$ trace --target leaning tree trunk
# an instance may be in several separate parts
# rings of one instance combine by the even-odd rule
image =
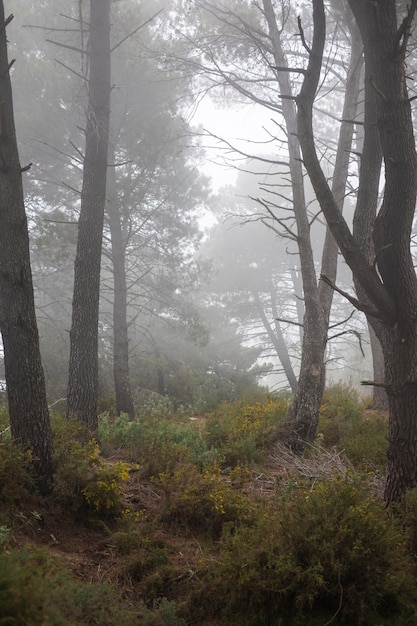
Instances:
[[[101,255],[106,189],[108,139],[109,131],[110,99],[110,0],[90,0],[90,47],[89,51],[90,65],[85,153],[75,268],[72,319],[70,338],[69,382],[68,387],[67,416],[73,415],[93,431],[97,430],[98,372],[98,331]]]
[[[109,173],[107,204],[107,210],[111,241],[113,272],[114,295],[113,308],[113,364],[117,414],[126,413],[131,421],[135,418],[135,413],[130,383],[128,327],[127,316],[127,291],[125,243],[122,227],[120,209],[117,203],[116,180],[114,166]],[[110,162],[115,163],[114,147],[111,145]]]
[[[295,450],[302,450],[306,442],[313,440],[316,434],[325,383],[325,352],[327,343],[329,322],[333,293],[327,282],[321,280],[318,286],[317,281],[310,235],[310,226],[304,196],[304,185],[299,142],[297,135],[297,117],[284,54],[271,0],[263,0],[264,11],[268,26],[281,94],[283,115],[288,133],[289,161],[293,193],[293,203],[297,229],[297,238],[304,295],[303,339],[300,370],[297,387],[289,418],[290,433],[288,444]],[[343,122],[340,132],[333,179],[333,186],[340,212],[343,207],[353,133],[353,126],[351,122],[355,115],[359,90],[359,81],[361,66],[360,47],[356,46],[359,34],[352,25],[352,54],[349,69],[343,115]],[[332,235],[328,229],[326,236],[322,257],[322,273],[326,275],[327,281],[336,280],[338,247]]]
[[[7,49],[6,26],[12,16],[5,23],[3,2],[0,0],[0,187],[0,327],[3,341],[6,383],[12,437],[14,442],[32,450],[38,484],[42,493],[47,493],[52,487],[52,439],[46,395],[44,376],[41,360],[35,310],[29,248],[29,241],[22,186],[22,174],[17,147]]]
[[[410,239],[416,199],[417,177],[417,163],[410,103],[406,89],[405,56],[416,4],[414,0],[401,26],[397,29],[396,0],[380,0],[376,3],[366,3],[361,0],[348,0],[360,28],[364,46],[365,66],[373,86],[378,95],[377,125],[385,167],[385,189],[383,202],[373,228],[375,259],[371,265],[367,256],[341,216],[318,160],[314,139],[312,109],[320,77],[325,37],[325,16],[323,0],[313,0],[314,33],[308,67],[298,99],[298,131],[303,153],[303,159],[326,219],[348,264],[366,296],[366,303],[345,294],[360,309],[367,313],[380,340],[385,360],[386,389],[389,403],[389,432],[388,473],[385,497],[388,504],[401,498],[406,489],[417,486],[417,281],[410,249]]]

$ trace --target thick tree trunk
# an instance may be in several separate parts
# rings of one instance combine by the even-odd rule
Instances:
[[[107,203],[107,210],[111,239],[114,289],[113,314],[113,338],[114,380],[116,399],[116,406],[117,414],[126,413],[131,421],[135,418],[135,413],[131,391],[129,367],[129,348],[127,314],[127,291],[125,245],[122,228],[120,210],[117,203],[116,183],[117,184],[114,168],[111,168],[109,173]],[[111,149],[110,163],[115,163],[114,147]]]
[[[106,189],[107,159],[110,106],[110,0],[90,0],[90,48],[89,52],[90,64],[89,97],[87,116],[85,156],[75,268],[72,322],[70,338],[69,381],[68,390],[67,415],[73,415],[93,431],[97,430],[98,370],[98,330],[101,254]]]
[[[417,280],[410,250],[410,236],[415,209],[417,180],[417,163],[410,103],[406,89],[405,59],[407,44],[416,5],[415,0],[398,29],[395,0],[381,0],[377,3],[365,3],[361,0],[348,0],[360,28],[364,47],[365,63],[372,86],[378,95],[376,120],[385,167],[385,188],[383,204],[373,226],[373,241],[376,260],[371,264],[359,241],[352,236],[338,209],[321,169],[315,148],[312,121],[312,108],[320,76],[323,48],[325,37],[325,16],[323,0],[313,0],[314,33],[308,68],[298,102],[298,126],[304,161],[327,221],[366,298],[366,302],[356,300],[356,306],[367,313],[380,340],[385,362],[386,387],[390,409],[389,431],[388,474],[385,498],[388,504],[401,498],[406,489],[417,486],[417,426],[416,413],[417,391]]]
[[[16,140],[11,86],[10,81],[3,2],[0,0],[0,185],[0,325],[4,350],[5,372],[11,429],[13,441],[33,451],[38,484],[43,493],[47,493],[52,487],[52,438],[46,397],[44,375],[41,360],[35,310],[29,249],[29,241],[22,186],[22,176]]]
[[[406,326],[401,321],[395,329],[390,329],[383,334],[381,341],[384,350],[386,379],[389,410],[389,417],[387,479],[385,494],[385,500],[389,503],[399,500],[408,488],[417,487],[417,366],[416,362],[417,346],[417,314],[413,320],[407,320]]]

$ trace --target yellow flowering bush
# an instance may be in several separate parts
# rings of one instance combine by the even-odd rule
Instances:
[[[87,503],[97,512],[102,512],[111,515],[119,515],[122,511],[122,502],[121,497],[124,491],[123,484],[129,476],[129,468],[128,464],[121,462],[108,466],[102,461],[100,469],[93,475],[87,486],[82,489],[82,493]]]
[[[251,404],[243,400],[223,404],[206,422],[206,435],[208,446],[219,450],[223,467],[234,467],[238,465],[248,465],[262,462],[270,445],[278,435],[279,431],[283,429],[288,409],[288,398],[267,394],[263,399]]]
[[[70,509],[78,514],[83,512],[109,516],[119,516],[123,511],[122,501],[123,485],[129,475],[130,465],[120,462],[112,464],[108,463],[102,458],[97,440],[87,439],[88,435],[82,425],[70,420],[65,424],[58,422],[55,433],[55,460],[56,468],[54,484],[54,490],[56,497]]]
[[[163,521],[180,525],[187,531],[202,531],[214,536],[219,535],[224,524],[237,519],[249,521],[252,517],[255,509],[255,503],[238,491],[232,488],[230,484],[223,479],[219,467],[214,467],[201,471],[191,463],[183,463],[178,465],[172,473],[161,473],[154,482],[164,497],[161,516]]]

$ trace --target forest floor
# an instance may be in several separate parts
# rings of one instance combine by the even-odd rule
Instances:
[[[119,595],[134,606],[140,600],[146,601],[140,582],[133,580],[128,557],[117,549],[114,539],[118,532],[123,531],[123,524],[119,519],[110,521],[78,519],[64,510],[51,499],[47,499],[30,515],[26,514],[14,530],[10,542],[11,548],[41,547],[47,550],[49,555],[61,561],[63,566],[70,571],[75,580],[85,583],[99,583],[105,581],[116,587]],[[204,560],[217,557],[213,539],[190,535],[160,522],[160,496],[155,490],[152,481],[144,479],[139,472],[132,472],[126,482],[123,497],[124,508],[145,516],[150,521],[152,541],[160,541],[169,557],[171,581],[165,581],[167,598],[172,595],[171,583],[176,593],[185,592],[191,580],[193,586],[199,585],[199,570]],[[282,483],[293,469],[309,478],[346,469],[346,460],[335,449],[329,452],[319,448],[309,461],[293,456],[282,444],[276,444],[262,470],[252,470],[252,479],[237,488],[248,494],[255,492],[267,498],[276,492],[277,475]],[[222,626],[221,622],[209,619],[198,622],[201,626]],[[230,477],[222,476],[223,481],[230,483]],[[109,465],[121,459],[106,461]]]

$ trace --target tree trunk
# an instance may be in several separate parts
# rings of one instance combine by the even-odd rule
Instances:
[[[297,379],[294,372],[286,344],[282,332],[279,321],[277,319],[277,313],[273,293],[271,293],[272,311],[275,318],[274,325],[275,331],[272,327],[266,315],[259,294],[253,290],[253,295],[258,313],[262,321],[263,325],[274,348],[281,364],[285,375],[292,391],[295,392],[297,387]]]
[[[372,409],[380,411],[388,411],[389,409],[388,399],[385,387],[380,385],[385,385],[385,371],[383,351],[380,343],[371,324],[368,324],[372,356],[374,381],[380,384],[373,386],[372,403]]]
[[[310,236],[310,228],[304,194],[304,186],[299,143],[297,135],[297,119],[293,96],[287,71],[280,70],[277,75],[282,99],[282,109],[288,134],[288,146],[293,196],[293,205],[297,228],[297,238],[304,295],[305,310],[303,324],[303,337],[301,363],[297,389],[289,418],[291,433],[288,443],[294,450],[302,450],[305,442],[313,440],[316,433],[325,382],[325,355],[331,306],[333,295],[332,290],[325,281],[317,282]],[[353,125],[349,122],[355,116],[359,89],[360,65],[360,51],[355,46],[355,42],[358,38],[358,33],[352,28],[352,47],[355,53],[351,57],[343,116],[343,120],[347,120],[341,126],[333,180],[334,191],[337,196],[340,213],[343,207],[348,172],[349,158],[353,134]],[[280,37],[271,0],[263,0],[264,11],[268,26],[276,66],[282,68],[287,67],[287,62],[282,49]],[[322,258],[322,272],[331,281],[336,280],[338,247],[331,233],[327,229]]]
[[[377,126],[378,96],[372,84],[372,78],[370,66],[367,64],[364,80],[364,101],[361,107],[361,117],[364,123],[358,125],[357,132],[356,151],[361,154],[359,173],[360,181],[356,206],[353,222],[353,236],[359,243],[367,258],[369,265],[374,262],[375,254],[372,236],[378,206],[382,159],[382,154]],[[385,380],[385,372],[382,349],[379,341],[371,324],[376,322],[367,316],[367,322],[371,348],[373,368],[373,380],[383,384]],[[388,401],[385,389],[381,386],[374,386],[373,391],[372,407],[377,410],[388,410]],[[367,302],[367,296],[360,283],[354,278],[356,293],[363,302]]]
[[[110,104],[110,0],[90,0],[90,68],[85,153],[75,268],[72,319],[70,343],[69,378],[67,408],[67,416],[73,415],[93,431],[97,431],[98,369],[98,330],[101,254],[106,188],[107,162]]]
[[[129,368],[129,352],[127,310],[127,285],[126,276],[125,241],[123,235],[120,211],[117,203],[116,180],[114,166],[109,173],[107,203],[107,209],[111,239],[114,289],[113,314],[113,340],[114,380],[116,399],[116,406],[117,414],[126,413],[131,421],[135,418],[135,413],[131,390]],[[114,147],[112,145],[111,150],[110,162],[115,163]]]
[[[52,487],[52,438],[39,345],[30,262],[28,230],[23,197],[21,169],[17,147],[7,49],[6,31],[3,2],[0,0],[0,187],[0,327],[3,341],[6,384],[12,437],[15,442],[33,451],[37,481],[41,491],[46,494]]]
[[[298,126],[304,161],[324,214],[344,256],[366,296],[366,302],[349,298],[360,309],[368,314],[382,347],[385,364],[386,387],[389,404],[389,432],[388,473],[385,497],[388,504],[401,498],[406,489],[417,486],[417,423],[416,417],[417,395],[417,281],[410,249],[411,230],[415,209],[417,181],[417,163],[410,103],[406,89],[405,59],[416,3],[413,2],[401,26],[397,29],[396,0],[381,0],[377,3],[365,3],[361,0],[348,0],[360,28],[364,47],[365,67],[373,88],[378,95],[376,120],[385,168],[385,189],[383,203],[373,227],[373,241],[376,258],[371,265],[360,243],[352,235],[339,212],[320,165],[315,148],[312,120],[312,108],[320,78],[323,47],[325,38],[325,16],[323,0],[313,0],[314,33],[308,68],[298,100]],[[364,106],[370,106],[371,100],[367,100]]]

